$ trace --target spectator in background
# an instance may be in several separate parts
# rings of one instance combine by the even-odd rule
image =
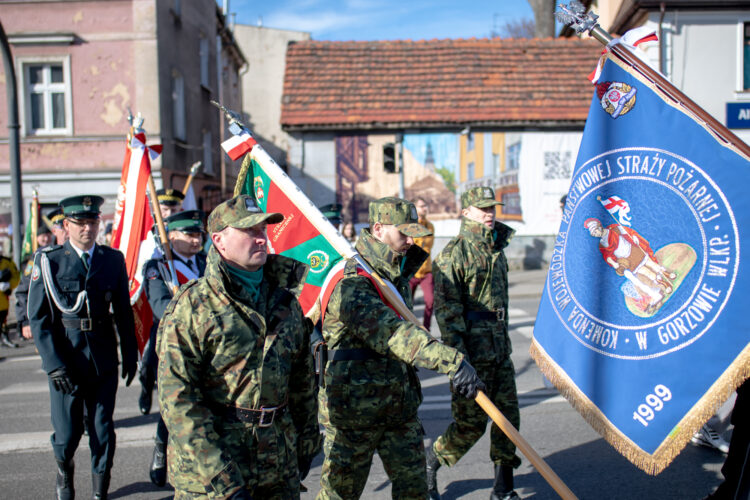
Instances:
[[[341,233],[347,240],[353,244],[357,242],[357,235],[355,227],[353,222],[349,221],[342,226]]]
[[[20,274],[16,266],[11,259],[5,256],[0,256],[0,293],[0,322],[0,337],[3,346],[14,348],[19,346],[12,342],[9,337],[6,323],[9,309],[9,297],[14,288],[18,286],[20,279]]]
[[[423,320],[424,327],[429,331],[432,317],[434,296],[433,291],[434,287],[432,271],[432,261],[430,256],[434,241],[434,226],[427,218],[429,208],[424,198],[418,197],[414,203],[417,211],[418,219],[418,223],[429,230],[430,234],[426,236],[414,238],[414,244],[420,247],[428,254],[427,258],[409,282],[412,298],[418,285],[421,287],[425,305]]]

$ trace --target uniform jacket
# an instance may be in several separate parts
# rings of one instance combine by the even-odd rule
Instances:
[[[414,244],[420,247],[427,253],[427,257],[424,262],[414,275],[415,278],[422,278],[432,272],[432,261],[430,256],[434,242],[434,225],[428,220],[420,218],[419,223],[431,231],[433,234],[427,236],[414,238]]]
[[[169,431],[168,462],[170,483],[178,489],[220,497],[245,486],[251,490],[268,477],[279,478],[277,482],[299,482],[296,456],[314,456],[320,447],[312,358],[309,347],[310,322],[304,319],[297,299],[307,268],[302,263],[277,255],[269,255],[264,269],[259,300],[255,304],[242,286],[230,279],[226,266],[213,246],[209,252],[205,276],[183,286],[165,311],[158,332],[158,388],[163,418]],[[227,421],[224,415],[228,406],[252,409],[277,406],[288,403],[288,410],[270,426],[261,428],[254,424]]]
[[[164,261],[162,258],[148,260],[144,266],[144,286],[154,317],[155,322],[160,321],[168,304],[172,299],[172,294],[168,286],[159,270],[159,263]],[[206,266],[206,256],[200,253],[195,256],[199,277],[204,274]],[[180,259],[177,255],[173,253],[175,260]]]
[[[9,308],[9,300],[8,298],[14,289],[19,285],[20,277],[19,272],[14,262],[10,259],[4,256],[0,256],[0,282],[9,282],[10,288],[4,292],[0,293],[0,311],[7,311]]]
[[[112,320],[117,327],[122,359],[126,365],[134,365],[137,361],[137,351],[133,315],[130,303],[128,279],[123,254],[107,246],[96,245],[88,273],[74,248],[67,242],[61,246],[47,247],[35,255],[28,296],[28,317],[37,348],[42,359],[43,369],[48,373],[64,366],[75,383],[82,383],[81,377],[89,376],[88,367],[93,365],[96,374],[101,375],[115,371],[118,365],[117,342]],[[64,327],[61,321],[62,312],[48,299],[39,265],[43,253],[49,258],[52,283],[61,299],[63,307],[71,307],[80,291],[86,290],[90,306],[90,316],[93,321],[92,330],[85,332],[78,328]],[[71,319],[88,317],[85,303],[78,313],[64,316]],[[110,304],[114,314],[110,315]]]
[[[323,326],[323,334],[329,350],[344,349],[370,349],[375,355],[372,359],[348,361],[329,361],[326,366],[325,387],[320,392],[321,420],[324,425],[330,424],[344,428],[366,428],[373,425],[399,424],[415,417],[422,398],[420,384],[415,372],[415,367],[424,367],[453,376],[464,357],[460,353],[442,344],[420,327],[400,317],[382,301],[375,287],[367,277],[357,275],[355,261],[351,259],[346,265],[343,279],[336,284],[328,304]],[[393,283],[410,309],[412,305],[408,281],[425,259],[426,252],[414,245],[402,256],[393,252],[387,245],[376,240],[365,228],[356,245],[357,251],[377,273]]]
[[[435,312],[443,341],[468,355],[468,361],[474,366],[498,363],[511,355],[511,346],[507,331],[508,323],[508,294],[507,261],[503,251],[512,236],[513,229],[497,221],[493,231],[483,224],[462,217],[459,234],[450,241],[436,259],[433,275],[435,290]],[[489,318],[469,319],[472,312],[484,313]],[[487,313],[505,309],[499,321],[497,315]]]

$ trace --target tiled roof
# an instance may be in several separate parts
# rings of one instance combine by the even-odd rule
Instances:
[[[391,128],[456,126],[461,124],[509,126],[516,125],[582,124],[586,117],[593,90],[587,76],[594,67],[602,49],[601,45],[591,40],[547,38],[543,39],[479,39],[357,42],[305,41],[291,43],[287,51],[281,121],[285,129]]]

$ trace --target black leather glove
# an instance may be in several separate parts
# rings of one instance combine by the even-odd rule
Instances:
[[[484,391],[487,389],[484,384],[478,377],[476,371],[468,362],[464,361],[463,360],[452,380],[452,384],[456,392],[465,398],[470,399],[475,399],[478,390]]]
[[[313,456],[306,456],[302,457],[298,457],[298,466],[300,477],[300,481],[304,480],[307,476],[310,470],[313,459]]]
[[[56,390],[61,392],[64,394],[71,394],[74,390],[74,386],[64,367],[61,367],[49,373],[48,375],[54,386]]]
[[[232,495],[226,498],[229,500],[253,500],[253,499],[248,490],[244,488],[241,488],[241,489],[232,494]]]
[[[126,380],[126,386],[129,386],[132,382],[136,374],[137,370],[137,362],[133,361],[134,362],[123,362],[122,367],[122,378]]]

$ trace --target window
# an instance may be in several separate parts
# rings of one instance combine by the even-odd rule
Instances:
[[[506,170],[515,170],[519,169],[520,163],[520,155],[521,143],[517,141],[517,143],[510,145],[507,150],[506,166]]]
[[[203,170],[205,174],[212,175],[214,174],[212,155],[212,147],[213,147],[211,131],[207,130],[203,130],[203,160]]]
[[[467,181],[469,180],[473,180],[475,177],[475,166],[474,162],[469,162],[467,165]]]
[[[21,64],[21,75],[23,83],[23,101],[25,134],[32,135],[72,134],[72,110],[70,76],[68,59],[53,61],[46,61],[18,60]]]
[[[172,110],[173,132],[173,137],[178,140],[185,142],[186,138],[185,98],[184,95],[184,79],[178,71],[173,70],[172,75]]]
[[[467,152],[473,151],[475,146],[474,143],[474,139],[473,135],[470,131],[466,136],[467,138],[467,144],[466,148]]]
[[[750,22],[745,22],[743,28],[743,90],[750,90]]]
[[[209,46],[208,39],[201,35],[199,45],[200,71],[201,85],[206,88],[209,88]]]
[[[494,177],[496,178],[500,177],[501,172],[500,167],[500,155],[496,153],[493,153],[491,159],[492,157],[492,169]]]
[[[521,215],[521,211],[520,196],[516,190],[512,192],[508,192],[503,194],[501,198],[504,204],[505,205],[501,207],[503,215]]]

